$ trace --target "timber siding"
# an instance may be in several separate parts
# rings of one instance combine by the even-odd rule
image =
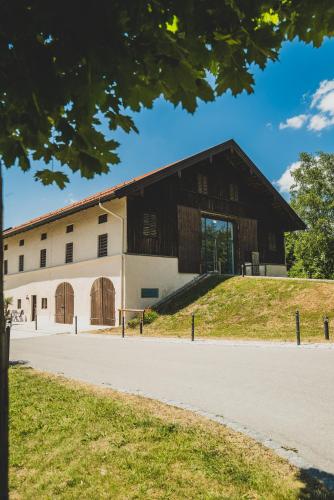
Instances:
[[[267,263],[284,264],[284,232],[288,230],[290,222],[282,209],[273,203],[272,197],[239,157],[229,151],[225,151],[163,179],[147,187],[129,195],[127,201],[127,210],[128,252],[135,254],[173,256],[179,256],[179,272],[201,273],[200,260],[200,226],[202,213],[229,220],[234,224],[234,250],[235,270],[239,270],[242,263],[251,261],[251,253],[259,250],[260,262]],[[155,238],[149,238],[143,235],[143,216],[144,212],[155,212],[157,219],[157,233]],[[198,192],[198,175],[205,176],[207,180],[206,193]],[[269,233],[274,233],[276,238],[276,250],[270,250],[268,245]],[[229,185],[237,185],[238,200],[231,200]]]

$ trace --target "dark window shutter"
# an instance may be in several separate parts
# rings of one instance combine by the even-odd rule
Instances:
[[[20,255],[19,258],[19,272],[23,272],[24,270],[24,255]]]
[[[98,236],[98,257],[108,256],[108,235],[107,233]]]
[[[99,215],[98,219],[98,223],[100,224],[105,223],[108,221],[108,214],[107,213]]]
[[[73,261],[73,242],[70,242],[66,244],[65,257],[65,263],[72,263]]]
[[[41,268],[46,267],[46,261],[47,253],[46,249],[41,249],[40,254],[40,266]]]
[[[202,174],[198,174],[197,179],[198,188],[198,192],[202,194],[208,194],[208,179],[206,175]]]
[[[158,236],[157,221],[157,215],[155,212],[151,211],[149,212],[145,212],[143,215],[143,235],[144,237],[153,238],[157,238]]]

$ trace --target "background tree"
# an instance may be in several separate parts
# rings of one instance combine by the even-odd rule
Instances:
[[[120,126],[126,132],[137,130],[133,121],[127,114],[127,110],[138,111],[143,107],[152,107],[154,100],[160,96],[175,105],[181,105],[190,112],[195,112],[198,98],[209,102],[229,89],[235,95],[243,91],[252,92],[254,81],[250,69],[254,63],[263,69],[268,60],[276,60],[283,42],[297,37],[306,42],[319,46],[325,36],[333,36],[334,16],[332,0],[266,0],[249,1],[235,0],[101,0],[96,3],[78,0],[50,2],[43,0],[2,0],[0,7],[0,161],[6,168],[16,164],[28,171],[32,160],[42,160],[46,166],[33,175],[44,184],[56,183],[62,189],[69,180],[63,169],[55,170],[46,167],[52,159],[87,178],[108,172],[109,166],[120,161],[116,153],[117,142],[104,136],[99,129],[102,121],[107,123],[111,132]],[[7,373],[1,360],[0,414],[0,440],[7,426]],[[6,489],[7,445],[2,440],[0,459],[0,496]],[[0,300],[3,301],[2,280],[3,248],[0,240]],[[4,331],[3,303],[0,307],[0,332]],[[3,351],[3,338],[0,334],[0,361]],[[212,74],[214,83],[210,85],[207,78],[208,71]],[[0,217],[2,221],[2,203]]]
[[[291,204],[307,225],[307,230],[289,234],[286,239],[287,259],[290,276],[296,276],[314,278],[334,278],[334,154],[328,154],[321,152],[315,156],[305,153],[300,154],[301,166],[293,171],[294,184],[291,189]]]

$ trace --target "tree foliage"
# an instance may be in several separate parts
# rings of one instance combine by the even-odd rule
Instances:
[[[327,154],[322,152],[315,156],[305,153],[300,154],[301,165],[292,172],[294,183],[291,190],[291,204],[307,225],[307,230],[295,233],[289,234],[286,241],[287,261],[290,268],[289,272],[291,276],[300,276],[312,278],[334,278],[334,154]]]
[[[180,105],[190,112],[195,112],[198,100],[209,101],[229,90],[235,95],[243,91],[252,92],[254,83],[251,68],[254,64],[263,69],[269,60],[276,60],[283,42],[297,37],[306,42],[319,46],[325,36],[333,36],[334,12],[333,0],[266,0],[249,1],[235,0],[101,0],[95,3],[76,0],[51,2],[43,0],[2,0],[0,7],[0,156],[7,168],[17,163],[23,170],[29,170],[31,159],[41,160],[47,164],[53,159],[88,178],[108,171],[109,166],[120,161],[116,153],[117,142],[106,138],[100,129],[101,121],[106,121],[111,131],[119,127],[127,132],[137,129],[128,113],[152,107],[154,100],[160,96],[175,105]],[[69,180],[63,172],[45,168],[34,175],[45,184],[56,182],[62,189]],[[207,76],[209,72],[213,75],[213,85],[209,83]]]

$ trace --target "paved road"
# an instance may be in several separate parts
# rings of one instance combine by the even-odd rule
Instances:
[[[35,338],[13,339],[11,347],[11,359],[28,361],[33,367],[120,390],[147,395],[164,401],[168,400],[220,417],[237,426],[246,427],[249,432],[274,441],[286,449],[296,449],[300,457],[313,467],[334,475],[334,349],[259,344],[255,345],[218,342],[192,343],[185,341],[138,339],[123,339],[101,335],[84,334],[80,335],[59,334]]]

